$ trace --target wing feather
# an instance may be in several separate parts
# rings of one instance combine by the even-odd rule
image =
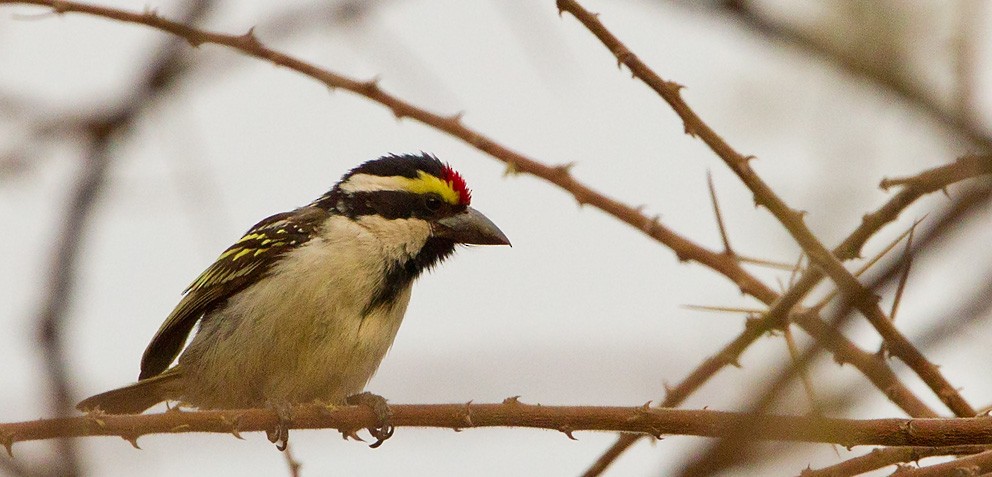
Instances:
[[[198,276],[184,292],[184,297],[170,314],[152,339],[142,357],[139,379],[144,379],[158,375],[167,369],[179,354],[191,330],[201,318],[236,293],[255,282],[287,252],[304,244],[317,235],[318,229],[329,215],[328,211],[320,207],[307,206],[285,213],[277,214],[263,220],[254,226],[237,242],[222,253],[214,263]]]

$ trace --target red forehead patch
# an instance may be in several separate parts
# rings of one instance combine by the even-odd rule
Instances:
[[[446,164],[443,171],[443,178],[459,196],[459,203],[465,205],[469,205],[471,201],[471,193],[461,175],[456,171]]]

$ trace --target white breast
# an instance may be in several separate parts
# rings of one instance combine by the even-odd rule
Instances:
[[[316,399],[330,403],[341,403],[348,395],[359,393],[372,376],[395,338],[410,298],[411,286],[404,288],[392,303],[365,313],[369,300],[384,283],[385,264],[392,260],[413,258],[429,237],[429,225],[421,220],[387,220],[380,217],[362,217],[357,223],[341,216],[330,218],[321,235],[286,256],[270,270],[268,277],[232,297],[225,307],[207,317],[188,348],[180,358],[186,390],[184,399],[200,408],[228,408],[264,405],[267,401],[311,402]]]

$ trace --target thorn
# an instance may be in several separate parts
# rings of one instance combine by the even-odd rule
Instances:
[[[736,356],[724,355],[723,358],[726,364],[731,365],[739,369],[743,367],[742,366],[739,362],[737,357]]]
[[[341,430],[339,428],[339,432],[341,432],[343,440],[347,440],[352,439],[359,442],[364,442],[366,441],[357,435],[357,429]]]
[[[504,170],[503,176],[505,177],[510,176],[514,176],[520,174],[520,170],[515,162],[510,162],[508,161]]]
[[[556,3],[556,7],[558,11],[559,17],[562,18],[565,11],[564,1],[562,0],[557,0]]]
[[[585,196],[576,192],[572,192],[574,193],[572,194],[576,201],[579,208],[581,208],[585,206],[588,202],[584,197]]]
[[[245,34],[241,35],[238,39],[239,43],[241,43],[248,49],[256,49],[262,46],[261,44],[255,35],[254,31],[256,27],[252,26],[248,30]]]
[[[50,4],[52,9],[55,14],[63,14],[69,11],[69,6],[64,2],[60,0],[53,0]]]
[[[660,215],[656,215],[651,218],[646,220],[644,226],[642,227],[645,233],[652,235],[660,220]],[[677,251],[676,253],[680,261],[686,261]]]
[[[556,171],[567,176],[571,176],[571,170],[576,166],[576,162],[572,161],[564,164],[558,165],[554,167]]]
[[[198,33],[191,33],[183,38],[189,43],[192,48],[197,49],[202,45],[205,41],[202,36]]]
[[[558,427],[559,431],[563,433],[570,439],[574,441],[575,441],[579,440],[573,435],[573,430],[569,427],[565,425]]]
[[[233,420],[229,420],[226,416],[221,416],[221,421],[226,425],[230,427],[230,433],[236,438],[240,440],[245,440],[240,433],[240,429],[241,421],[243,414],[238,414],[240,415],[235,416]]]
[[[120,437],[132,445],[132,447],[138,450],[142,450],[139,445],[138,446],[137,440],[140,435],[121,435]]]
[[[612,52],[617,59],[617,66],[620,70],[623,65],[635,58],[634,54],[630,50],[624,46],[620,45]]]
[[[0,445],[3,445],[9,457],[13,458],[12,447],[15,441],[13,433],[5,433],[0,434]]]
[[[658,441],[659,441],[663,440],[663,436],[661,430],[657,428],[653,427],[647,431],[647,434],[651,435],[653,437]]]
[[[808,212],[804,210],[790,209],[788,213],[792,216],[793,220],[800,221],[798,222],[803,222],[808,214]]]
[[[461,123],[464,117],[465,113],[465,111],[459,111],[448,118],[449,121],[454,123],[459,124]]]
[[[650,413],[651,408],[650,407],[652,401],[650,400],[646,402],[639,408],[639,412],[644,413]],[[666,383],[666,387],[667,389],[667,385]]]
[[[470,407],[472,403],[470,399],[465,405],[466,411],[465,409],[464,421],[468,427],[475,427],[475,425],[472,421],[471,416],[471,411]]]
[[[377,75],[367,81],[361,83],[362,87],[366,94],[371,95],[379,92],[379,87],[380,77]]]
[[[689,124],[688,122],[684,122],[684,133],[689,136],[693,138],[697,138],[699,136],[698,135],[694,127]]]
[[[518,405],[523,404],[518,399],[522,396],[518,395],[517,395],[505,398],[502,402],[502,404],[507,405]]]
[[[951,197],[949,193],[948,189],[946,186],[941,188],[942,193],[944,194],[946,198],[951,199]]]
[[[707,170],[707,184],[717,223],[719,232],[724,246],[724,254],[731,256],[735,256],[732,246],[730,244],[728,234],[723,219],[716,193],[711,171]]]
[[[392,114],[393,112],[394,118],[398,121],[404,118],[406,115],[396,108],[392,108],[391,110]]]

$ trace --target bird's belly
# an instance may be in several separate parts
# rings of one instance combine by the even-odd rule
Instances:
[[[254,285],[233,298],[221,309],[205,318],[198,333],[179,360],[184,376],[184,401],[199,408],[235,408],[256,407],[271,403],[308,403],[316,400],[331,404],[343,403],[347,396],[360,392],[375,372],[394,339],[409,301],[411,288],[407,286],[392,303],[366,311],[367,303],[359,303],[352,297],[373,295],[365,288],[382,285],[358,276],[346,286],[330,287],[318,277],[300,277],[298,267],[295,276],[274,276],[262,286]]]

